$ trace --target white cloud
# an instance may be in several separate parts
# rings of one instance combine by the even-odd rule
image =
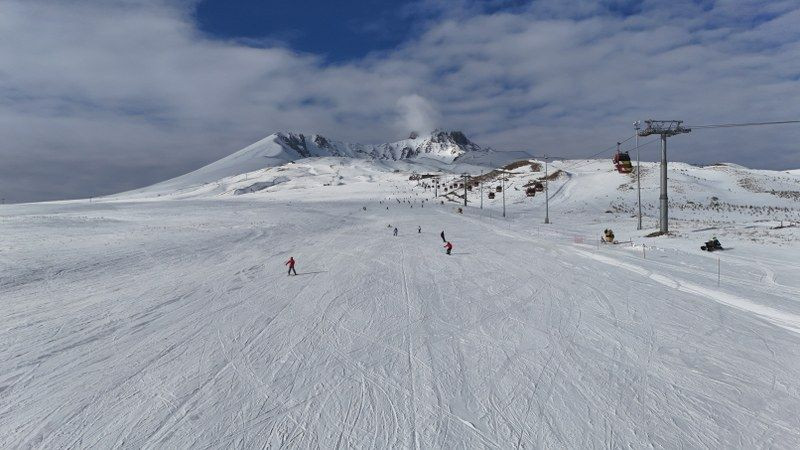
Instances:
[[[689,2],[642,2],[633,14],[621,15],[608,9],[609,2],[539,0],[531,6],[515,5],[513,13],[489,12],[478,2],[421,1],[417,10],[441,17],[393,52],[380,52],[350,63],[325,65],[320,58],[279,47],[249,47],[239,42],[213,40],[199,33],[193,22],[191,3],[166,3],[156,0],[113,2],[99,1],[0,0],[0,123],[2,167],[0,171],[0,195],[17,200],[66,197],[118,191],[176,175],[231,152],[275,130],[290,129],[322,132],[338,139],[372,142],[401,138],[412,128],[459,127],[479,142],[500,149],[523,149],[575,157],[606,147],[631,130],[631,121],[644,118],[684,118],[689,124],[797,118],[800,101],[800,5],[793,1],[718,1],[710,7]],[[800,131],[796,128],[701,131],[674,139],[672,157],[692,161],[728,160],[760,167],[800,167]]]
[[[407,130],[416,132],[420,134],[426,134],[432,132],[437,126],[439,120],[440,120],[438,112],[431,103],[424,98],[416,94],[401,96],[397,102],[399,109],[402,114],[402,124]]]

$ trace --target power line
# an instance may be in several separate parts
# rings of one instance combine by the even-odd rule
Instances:
[[[574,169],[595,163],[592,159],[598,156],[608,152],[617,148],[616,144],[611,146],[593,154],[586,157],[578,158],[586,161],[578,161],[561,167],[561,170]],[[658,141],[658,139],[654,139],[652,140],[634,147],[628,151],[635,150]],[[630,136],[618,142],[622,145],[636,136]]]
[[[788,120],[786,121],[754,122],[744,123],[713,124],[697,125],[688,126],[690,128],[699,129],[728,128],[737,127],[760,126],[787,124],[793,124],[800,123],[800,120]],[[615,149],[617,145],[613,145],[593,154],[579,159],[590,160],[605,153],[609,152]],[[593,163],[593,161],[580,161],[569,165],[563,166],[562,170],[579,168]],[[659,139],[654,139],[644,143],[625,151],[632,151],[649,145],[659,141]],[[620,141],[620,144],[624,144],[635,136],[630,136],[625,139]]]
[[[790,120],[786,121],[759,122],[743,123],[716,124],[698,125],[693,125],[689,127],[694,129],[701,128],[709,129],[710,128],[727,128],[736,127],[759,126],[770,125],[789,124],[800,123],[800,120]]]
[[[800,120],[789,120],[785,121],[758,122],[742,123],[715,124],[697,125],[688,126],[690,128],[701,128],[705,129],[756,126],[787,124],[791,124],[800,123]],[[593,163],[594,161],[587,161],[599,156],[616,149],[616,144],[592,154],[584,157],[574,157],[569,159],[580,159],[585,161],[579,161],[569,165],[563,166],[561,170],[578,168]],[[654,139],[641,144],[625,151],[633,151],[657,142],[660,139]],[[629,136],[618,143],[624,144],[635,136]],[[533,158],[543,158],[540,156],[536,156],[532,155]]]

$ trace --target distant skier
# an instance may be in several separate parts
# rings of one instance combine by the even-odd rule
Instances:
[[[451,251],[453,247],[453,246],[450,242],[446,242],[446,243],[444,246],[445,250],[446,248],[446,253],[447,255],[451,255]]]
[[[421,226],[418,226],[418,234],[421,234]]]
[[[291,258],[284,265],[288,265],[289,269],[287,275],[291,275],[293,271],[294,275],[298,274],[297,273],[295,269],[295,261],[293,257],[289,257]]]
[[[445,243],[447,242],[445,238],[445,235],[443,230],[440,235],[440,236]]]
[[[398,234],[398,230],[395,226],[393,233],[394,236],[397,236]]]

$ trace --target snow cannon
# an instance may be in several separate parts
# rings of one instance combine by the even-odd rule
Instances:
[[[719,250],[723,250],[723,248],[721,244],[718,239],[715,237],[705,243],[705,245],[701,246],[701,250],[710,252]]]

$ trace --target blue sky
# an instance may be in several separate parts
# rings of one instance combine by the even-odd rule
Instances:
[[[415,18],[412,11],[415,2],[372,0],[345,2],[317,0],[311,1],[274,1],[270,2],[247,0],[234,2],[223,0],[204,0],[197,5],[196,14],[198,28],[216,38],[249,40],[254,45],[260,41],[266,44],[284,45],[298,51],[322,56],[329,62],[342,62],[363,57],[370,52],[390,49],[399,45],[407,38],[406,32],[415,26]]]
[[[633,120],[675,117],[694,124],[800,119],[800,4],[795,0],[535,0],[421,0],[397,2],[162,0],[0,0],[0,136],[0,196],[13,201],[84,197],[132,189],[185,173],[233,152],[273,132],[283,130],[320,133],[338,140],[369,143],[387,142],[436,127],[462,130],[479,144],[501,150],[525,150],[570,158],[594,153],[631,134]],[[672,140],[671,158],[694,163],[733,162],[757,168],[800,168],[800,126],[700,131]],[[655,160],[655,152],[647,150],[642,157]]]

